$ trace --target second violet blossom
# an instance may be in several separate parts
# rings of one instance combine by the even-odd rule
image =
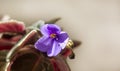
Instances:
[[[61,51],[63,49],[64,49],[69,39],[68,34],[65,32],[61,31],[60,27],[54,24],[47,24],[45,25],[44,25],[40,28],[41,32],[43,35],[44,36],[40,38],[35,44],[35,48],[42,52],[47,52],[47,54],[49,57],[58,55]]]

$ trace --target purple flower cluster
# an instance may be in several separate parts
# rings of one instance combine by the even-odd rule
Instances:
[[[42,52],[47,52],[47,55],[50,57],[58,55],[61,51],[63,49],[64,49],[69,39],[68,34],[65,32],[61,31],[61,28],[58,26],[54,24],[45,24],[47,25],[43,25],[40,29],[40,30],[43,35],[35,44],[35,48]]]

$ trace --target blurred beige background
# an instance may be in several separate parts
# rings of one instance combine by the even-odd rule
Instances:
[[[69,64],[72,70],[73,71],[120,71],[120,0],[0,0],[0,15],[8,14],[9,15],[13,18],[16,19],[23,21],[28,24],[31,24],[39,20],[40,19],[44,20],[48,20],[57,17],[61,17],[62,19],[57,24],[65,28],[64,30],[68,32],[71,38],[80,40],[81,42],[82,40],[82,45],[77,49],[74,50],[76,55],[76,59],[72,60],[68,59]]]

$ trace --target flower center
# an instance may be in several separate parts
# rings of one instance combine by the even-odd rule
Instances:
[[[56,34],[52,33],[54,34],[50,34],[50,36],[51,38],[55,38],[56,36]]]

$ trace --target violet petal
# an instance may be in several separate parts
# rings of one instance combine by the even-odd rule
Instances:
[[[68,34],[64,32],[62,32],[58,35],[57,36],[58,40],[55,41],[57,41],[61,43],[62,43],[68,38]]]
[[[58,55],[61,51],[61,47],[59,46],[58,42],[54,41],[52,48],[50,48],[47,52],[47,54],[49,57]]]
[[[47,24],[43,26],[39,29],[41,29],[41,33],[45,36],[49,36],[50,34],[54,33],[58,34],[56,33],[60,33],[61,30],[60,27],[54,24]]]
[[[59,34],[61,31],[60,27],[54,24],[47,24],[48,27],[46,28],[48,29],[50,34],[55,33],[55,34]]]
[[[52,39],[51,39],[48,37],[43,37],[39,39],[35,44],[35,48],[43,52],[47,52],[49,48],[52,48],[53,43]]]
[[[60,43],[59,44],[62,49],[64,49],[66,46],[68,42],[69,38],[67,38],[64,42]]]
[[[49,30],[47,29],[48,25],[45,25],[40,28],[41,32],[43,35],[48,37],[49,35]]]

